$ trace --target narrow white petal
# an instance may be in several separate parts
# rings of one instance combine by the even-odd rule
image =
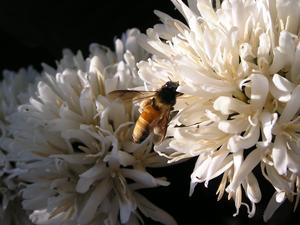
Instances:
[[[33,213],[31,213],[29,217],[31,221],[35,224],[42,225],[59,225],[61,218],[59,215],[54,217],[51,217],[49,212],[47,212],[47,209],[44,209],[40,210],[34,210]]]
[[[269,92],[269,82],[267,78],[264,75],[260,74],[253,74],[249,76],[245,81],[251,81],[251,91],[250,102],[258,109],[262,108],[265,103],[267,96]]]
[[[201,89],[206,92],[213,93],[211,94],[218,93],[224,93],[229,92],[234,90],[234,87],[229,83],[223,80],[219,80],[214,78],[213,76],[213,72],[210,71],[206,69],[204,69],[200,67],[192,67],[188,65],[185,65],[189,62],[182,62],[183,66],[182,64],[179,69],[178,67],[178,72],[180,72],[180,74],[185,81],[185,82],[193,85],[197,87],[197,89]]]
[[[195,27],[194,24],[195,21],[197,21],[196,17],[189,7],[188,7],[180,0],[171,0],[175,6],[181,13],[185,18],[191,28]]]
[[[278,118],[278,114],[276,113],[270,114],[272,113],[266,112],[262,112],[260,115],[260,119],[262,124],[262,128],[263,142],[264,140],[267,144],[271,143],[272,139],[272,132]]]
[[[236,99],[230,97],[222,96],[215,100],[213,105],[215,110],[217,110],[221,112],[222,114],[227,115],[228,115],[234,112],[245,113],[249,112],[249,105]]]
[[[39,96],[41,100],[45,103],[54,104],[58,104],[56,103],[62,102],[60,97],[45,83],[43,82],[39,82],[38,84]]]
[[[258,141],[260,135],[260,131],[259,126],[251,126],[248,132],[245,136],[235,135],[230,138],[227,145],[228,149],[233,152],[237,152],[243,149],[247,149],[253,146],[255,146]]]
[[[299,101],[300,97],[300,85],[298,85],[294,90],[292,93],[291,99],[287,102],[286,106],[279,119],[279,122],[283,123],[289,121],[293,119],[295,115],[298,111],[300,107]]]
[[[176,221],[174,220],[172,216],[171,216],[166,212],[156,206],[149,201],[144,197],[141,195],[137,193],[135,193],[136,199],[138,204],[138,208],[142,211],[145,216],[149,217],[154,220],[166,225],[177,225]]]
[[[133,165],[134,164],[136,159],[135,158],[135,157],[128,153],[124,151],[118,151],[117,155],[118,154],[119,161],[121,165],[126,167],[127,166]]]
[[[250,153],[243,162],[236,174],[234,176],[232,181],[226,190],[229,192],[234,192],[237,188],[247,177],[252,171],[256,165],[260,162],[262,158],[265,153],[265,149],[263,149],[257,148]]]
[[[135,182],[143,184],[146,187],[155,187],[159,185],[163,185],[165,186],[169,185],[169,182],[165,181],[166,182],[162,183],[161,180],[154,178],[152,175],[145,171],[139,170],[127,169],[123,168],[121,170],[124,177],[134,180]]]
[[[262,194],[261,193],[258,182],[256,178],[252,172],[248,175],[247,180],[247,185],[246,190],[245,190],[248,197],[251,202],[256,203],[260,202]]]
[[[286,193],[284,192],[277,192],[276,194],[276,198],[275,198],[277,203],[282,203],[286,198]]]
[[[209,166],[212,161],[212,158],[210,157],[206,157],[208,158],[201,163],[202,164],[197,165],[197,167],[195,166],[193,173],[191,175],[191,182],[194,183],[200,183],[204,181],[206,177],[206,175],[208,171]]]
[[[233,165],[232,157],[226,157],[224,161],[220,164],[218,169],[212,173],[207,175],[207,177],[206,181],[205,186],[208,186],[208,181],[213,179],[224,173],[226,171]]]
[[[160,40],[158,35],[155,32],[154,34],[154,30],[150,28],[148,28],[147,33],[148,37],[144,34],[140,34],[137,39],[138,43],[147,51],[158,56],[162,56],[162,57],[170,55],[173,55],[173,51],[171,50],[170,46],[164,43]],[[140,67],[139,64],[138,67]]]
[[[280,203],[276,201],[276,197],[277,193],[275,192],[271,198],[264,212],[263,218],[266,223],[270,218],[271,218],[275,211],[279,208],[282,203]]]
[[[71,146],[73,142],[77,142],[81,144],[82,146],[86,146],[88,148],[81,148],[79,149],[87,152],[85,153],[91,153],[96,152],[95,149],[96,144],[94,139],[87,133],[83,130],[75,129],[70,129],[68,130],[64,130],[61,135],[65,140],[69,146],[70,149],[74,150],[72,146]]]
[[[124,224],[128,222],[130,217],[133,211],[134,212],[136,210],[136,206],[133,201],[132,203],[130,200],[126,200],[128,201],[120,201],[120,220],[122,224]]]
[[[199,11],[204,20],[209,22],[212,23],[218,23],[217,13],[215,11],[212,6],[211,1],[205,0],[201,0],[203,1],[196,1],[197,7],[197,8]]]
[[[288,161],[287,154],[287,148],[285,139],[280,135],[278,135],[275,140],[273,149],[272,150],[272,157],[274,162],[274,166],[278,172],[278,173],[282,175],[286,174],[287,170],[287,165]]]
[[[295,86],[294,84],[284,77],[279,75],[280,74],[274,74],[272,80],[275,86],[279,91],[286,92],[291,92],[291,90],[293,90]]]
[[[237,118],[233,120],[229,120],[221,121],[218,123],[218,128],[222,131],[226,133],[233,134],[237,134],[242,132],[246,130],[249,124],[248,121],[243,118]]]
[[[92,120],[96,113],[95,104],[94,102],[95,100],[92,94],[91,89],[91,88],[86,87],[88,88],[85,88],[81,91],[80,98],[79,97],[81,112],[85,119],[87,120]]]
[[[295,82],[293,83],[297,83],[298,80],[299,82],[300,70],[300,64],[298,63],[300,60],[300,42],[298,42],[298,43],[294,59],[293,58],[294,64],[293,62],[292,67],[290,73],[291,81]]]
[[[300,158],[299,154],[296,154],[295,151],[292,150],[288,152],[288,167],[291,172],[295,174],[299,174],[300,172]]]
[[[82,153],[77,153],[75,154],[54,154],[49,157],[53,158],[57,158],[62,159],[69,163],[74,164],[81,164],[81,165],[94,163],[95,162],[95,158],[91,157],[87,157],[87,155]]]
[[[108,172],[106,166],[103,164],[97,164],[91,168],[83,173],[79,175],[79,179],[76,186],[76,191],[80,193],[84,193],[88,191],[90,187],[95,181],[100,180],[106,176]]]
[[[105,179],[95,187],[95,188],[91,194],[85,205],[81,211],[77,220],[79,224],[88,224],[94,217],[96,213],[98,207],[102,202],[111,189],[112,188],[111,183],[108,179]]]

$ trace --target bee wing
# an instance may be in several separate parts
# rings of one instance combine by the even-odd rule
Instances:
[[[107,95],[109,99],[113,100],[118,98],[125,102],[130,101],[135,101],[139,102],[151,97],[153,97],[156,93],[156,91],[145,91],[127,90],[116,90],[111,92]]]
[[[158,120],[152,122],[151,127],[153,129],[154,137],[154,143],[161,143],[165,137],[168,126],[169,119],[170,115],[171,107],[170,107],[164,111]]]

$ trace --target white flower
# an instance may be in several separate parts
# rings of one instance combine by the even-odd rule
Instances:
[[[28,69],[21,69],[16,73],[12,71],[7,70],[3,71],[3,76],[2,80],[0,84],[0,97],[1,103],[0,118],[2,123],[6,121],[6,117],[17,110],[17,106],[27,101],[30,95],[32,94],[33,84],[38,75],[38,74],[32,67],[28,67]]]
[[[112,90],[133,87],[142,84],[136,75],[135,61],[146,56],[136,43],[137,30],[129,30],[122,40],[116,40],[116,53],[104,47],[94,44],[90,46],[91,55],[85,61],[80,53],[74,55],[69,50],[65,50],[63,59],[59,62],[57,71],[44,64],[45,75],[37,86],[36,94],[30,98],[29,102],[20,106],[18,112],[10,116],[10,129],[14,136],[14,141],[9,145],[15,153],[15,161],[24,161],[27,171],[21,178],[29,184],[23,190],[23,208],[35,211],[29,216],[33,222],[37,224],[129,224],[139,224],[142,220],[140,213],[164,224],[176,224],[173,218],[143,197],[138,193],[138,189],[165,186],[169,184],[164,178],[154,178],[146,169],[150,167],[160,167],[166,165],[166,160],[156,154],[153,150],[150,138],[139,144],[134,144],[131,140],[132,127],[137,115],[135,106],[125,106],[121,101],[110,101],[105,95]]]
[[[83,72],[90,72],[91,68],[99,72],[104,75],[106,79],[104,81],[107,89],[104,93],[108,93],[116,88],[119,89],[126,89],[133,86],[140,86],[142,83],[137,73],[136,63],[141,60],[147,58],[149,54],[137,44],[137,37],[140,33],[139,29],[130,29],[123,33],[121,39],[116,39],[114,43],[115,45],[115,52],[111,51],[108,47],[100,45],[95,43],[90,45],[90,51],[91,55],[96,57],[91,57],[86,60],[83,57],[80,51],[75,55],[68,49],[63,50],[63,58],[57,64],[57,70],[54,69],[45,64],[43,64],[45,72],[54,76],[58,72],[62,72],[67,69],[72,69],[79,70]]]
[[[10,158],[11,151],[10,153],[7,143],[11,141],[11,136],[8,130],[8,124],[7,117],[11,114],[17,111],[17,107],[28,100],[31,92],[34,81],[38,77],[38,73],[31,67],[27,69],[21,69],[17,73],[10,71],[3,71],[3,79],[0,84],[0,150],[0,200],[1,198],[0,207],[0,217],[1,223],[5,225],[16,224],[16,225],[31,224],[26,213],[22,208],[20,202],[19,189],[20,191],[18,175],[22,174],[22,169],[18,168]]]
[[[171,0],[186,20],[186,24],[161,12],[156,11],[162,22],[147,31],[147,35],[140,35],[139,41],[144,48],[154,55],[150,60],[138,62],[139,75],[148,85],[148,89],[156,89],[169,79],[180,82],[179,91],[187,94],[187,98],[179,100],[175,108],[179,113],[170,123],[166,140],[155,148],[160,154],[168,157],[170,162],[197,156],[198,159],[191,177],[191,194],[197,183],[205,182],[206,187],[211,179],[224,174],[218,190],[219,199],[225,191],[234,199],[238,214],[241,205],[246,205],[250,217],[255,214],[255,204],[262,200],[259,183],[252,171],[259,163],[265,176],[275,188],[277,194],[287,196],[292,201],[295,195],[299,196],[300,142],[299,123],[300,53],[299,33],[300,29],[300,3],[296,0],[283,1],[225,0],[214,9],[210,0],[191,0],[188,7],[180,0]],[[267,220],[275,209],[271,203],[264,217]],[[242,198],[243,190],[251,206],[251,209]],[[278,176],[283,176],[287,179],[281,179],[282,185],[278,185]],[[281,197],[280,203],[286,198]]]

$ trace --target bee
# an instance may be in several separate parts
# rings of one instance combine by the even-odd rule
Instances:
[[[165,137],[167,129],[171,111],[176,103],[176,98],[184,94],[176,91],[179,85],[179,82],[168,81],[159,89],[155,91],[146,91],[124,90],[118,90],[110,92],[107,96],[111,99],[119,98],[124,101],[132,100],[133,101],[141,101],[140,105],[141,113],[134,127],[132,135],[132,140],[136,143],[140,143],[148,137],[150,133],[154,133],[154,143],[160,143]]]

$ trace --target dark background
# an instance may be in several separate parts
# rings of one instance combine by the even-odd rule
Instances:
[[[48,0],[36,1],[0,0],[0,38],[1,70],[5,68],[11,69],[15,69],[32,64],[40,70],[40,63],[45,62],[52,64],[56,60],[61,58],[61,50],[68,47],[74,51],[81,50],[87,57],[89,44],[95,42],[108,46],[113,47],[113,39],[120,36],[127,29],[135,27],[144,32],[147,29],[159,21],[152,11],[159,8],[162,11],[169,12],[173,15],[177,14],[171,2],[167,0],[163,0],[155,2],[147,0],[135,0],[103,1],[99,0],[95,2],[87,0],[83,1],[73,1],[69,0],[53,1]]]
[[[32,65],[40,71],[42,62],[55,66],[55,60],[60,60],[62,49],[67,47],[74,51],[81,50],[87,57],[89,44],[94,42],[113,47],[113,39],[129,28],[137,27],[144,32],[146,28],[151,27],[159,21],[152,11],[158,9],[178,18],[180,16],[170,1],[166,0],[157,1],[143,0],[135,1],[131,0],[109,1],[70,1],[32,1],[0,0],[0,62],[1,70],[6,69],[15,70]],[[167,176],[172,183],[170,187],[163,187],[150,190],[144,190],[143,193],[151,199],[151,201],[167,211],[177,219],[179,225],[210,225],[214,224],[225,225],[263,224],[262,217],[263,211],[274,190],[267,182],[260,182],[263,193],[263,201],[257,205],[257,211],[254,218],[248,219],[245,207],[241,207],[240,214],[236,217],[231,217],[235,212],[234,202],[227,200],[226,194],[221,201],[217,202],[215,193],[221,178],[211,181],[207,189],[202,183],[198,185],[192,197],[188,197],[190,179],[189,177],[193,169],[195,159],[182,164],[167,168],[150,171],[158,176]],[[266,225],[297,224],[299,209],[293,214],[292,209],[293,205],[286,203],[280,208]],[[154,224],[151,220],[146,220],[146,225]]]

